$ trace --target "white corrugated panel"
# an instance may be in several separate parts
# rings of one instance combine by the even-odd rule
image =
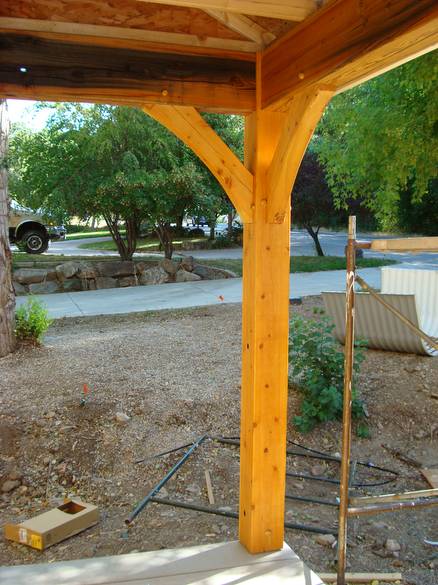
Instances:
[[[428,346],[394,315],[368,293],[357,293],[355,304],[355,338],[365,339],[371,348],[420,354],[424,355],[437,356],[438,352]],[[345,337],[345,292],[323,292],[322,296],[328,313],[334,320],[336,338],[343,344]],[[415,296],[414,294],[381,294],[382,298],[410,320],[415,326],[420,327]],[[436,337],[437,331],[433,334],[429,331],[430,337]]]

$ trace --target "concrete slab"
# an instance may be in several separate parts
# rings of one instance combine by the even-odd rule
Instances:
[[[122,288],[42,295],[38,295],[48,309],[49,315],[54,318],[115,314],[185,308],[226,303],[240,303],[242,298],[242,278],[229,279]],[[343,290],[345,286],[345,270],[290,274],[290,297],[318,295],[324,290]],[[380,288],[380,268],[363,269],[360,274],[373,287]],[[26,302],[26,297],[17,297],[17,307]]]
[[[162,550],[99,558],[92,558],[48,564],[14,566],[0,568],[0,582],[4,585],[67,585],[234,585],[238,583],[249,585],[314,585],[323,585],[321,579],[310,570],[285,543],[281,551],[251,555],[237,542],[230,542],[176,549]]]

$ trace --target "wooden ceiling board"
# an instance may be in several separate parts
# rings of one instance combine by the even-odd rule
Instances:
[[[113,0],[106,2],[99,0],[1,0],[0,5],[0,16],[76,23],[120,27],[144,30],[190,34],[203,38],[212,37],[241,40],[245,37],[224,25],[201,10],[190,8],[185,8],[142,2],[135,0]]]

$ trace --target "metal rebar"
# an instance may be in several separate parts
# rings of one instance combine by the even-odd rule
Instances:
[[[179,500],[173,500],[166,498],[160,498],[152,497],[150,501],[154,503],[177,507],[190,510],[232,518],[238,519],[239,515],[235,512],[222,510],[218,508],[211,508],[206,506],[178,501]],[[296,523],[285,522],[283,526],[287,529],[298,530],[321,534],[336,534],[336,530],[332,528],[323,528],[307,525]]]
[[[356,232],[356,216],[349,216],[348,239],[346,251],[346,314],[344,360],[344,381],[342,429],[342,456],[340,474],[340,497],[339,514],[337,580],[337,585],[345,585],[346,559],[347,533],[347,519],[349,487],[351,440],[352,392],[353,365],[354,355],[354,341],[355,269],[356,252],[355,248]]]
[[[386,503],[396,501],[419,499],[437,496],[438,498],[438,488],[432,488],[432,489],[412,491],[392,494],[385,494],[373,496],[363,496],[350,498],[350,504],[360,506],[364,504],[375,504]]]
[[[379,504],[371,504],[362,506],[350,507],[348,509],[348,516],[353,516],[379,514],[386,512],[392,512],[401,511],[405,509],[420,508],[430,507],[438,505],[438,498],[425,498],[421,499],[403,500],[395,502],[390,502]]]
[[[285,497],[287,499],[305,502],[335,507],[339,507],[339,502],[335,501],[328,500],[303,496],[299,496],[292,494],[287,493],[286,492]]]
[[[171,478],[186,461],[195,450],[208,438],[207,433],[194,442],[190,448],[169,471],[165,476],[139,503],[125,521],[128,526],[145,507],[159,491]]]

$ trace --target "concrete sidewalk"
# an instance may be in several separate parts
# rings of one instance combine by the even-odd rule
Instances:
[[[172,309],[241,302],[242,296],[242,278],[204,281],[124,288],[42,295],[38,296],[45,304],[52,318],[116,314]],[[290,274],[290,297],[318,295],[324,290],[345,290],[345,270]],[[380,268],[370,268],[359,272],[372,287],[380,288]],[[17,307],[26,302],[26,297],[17,297]]]

